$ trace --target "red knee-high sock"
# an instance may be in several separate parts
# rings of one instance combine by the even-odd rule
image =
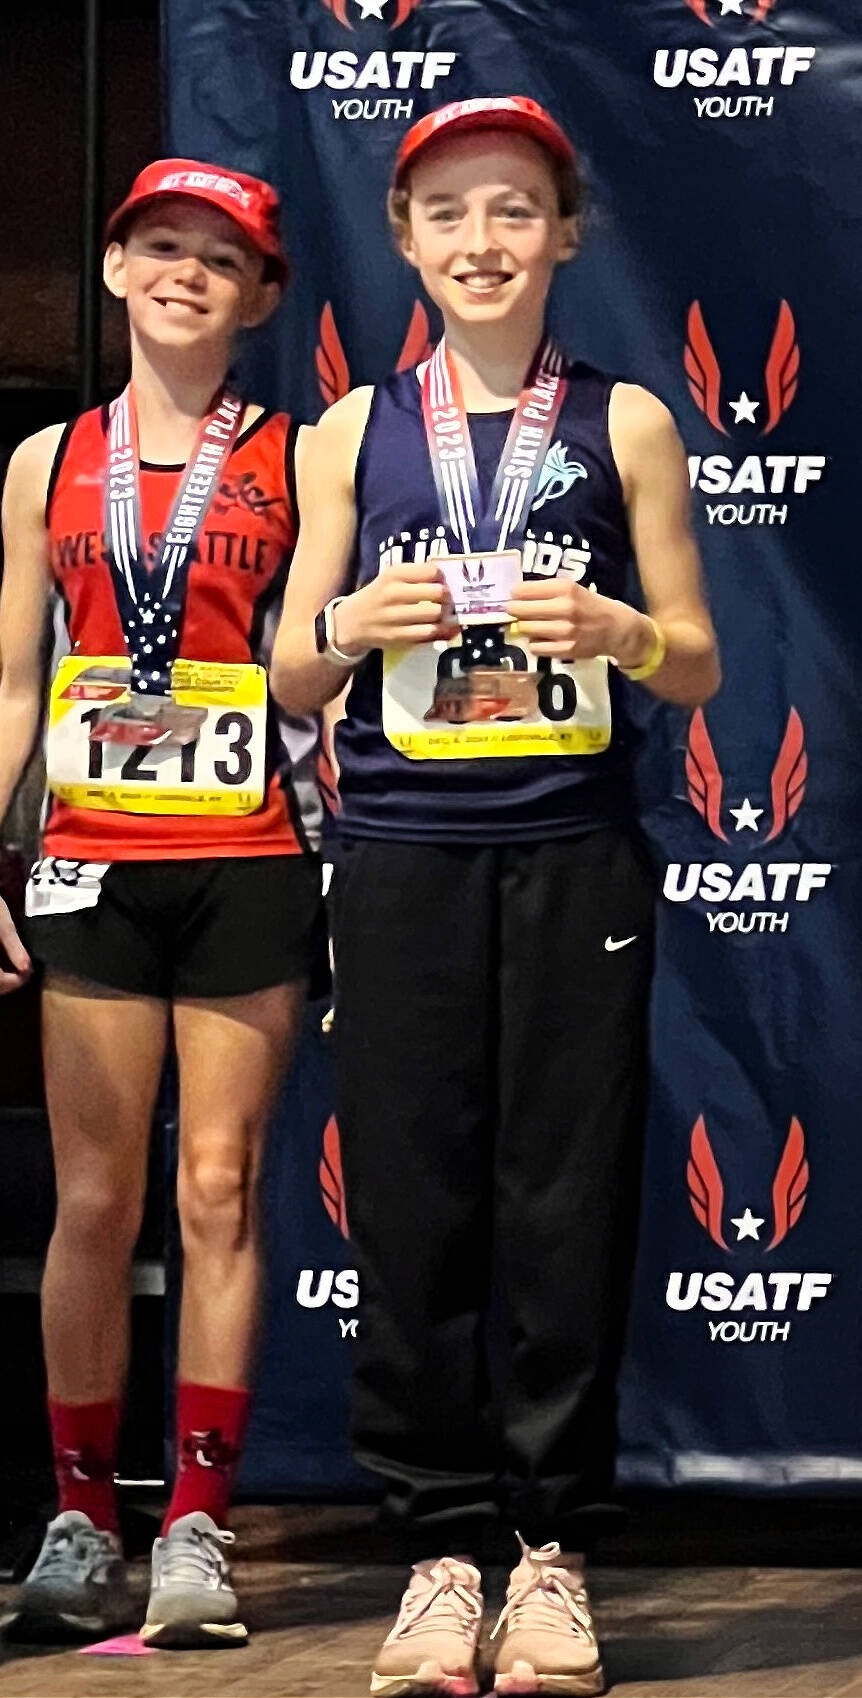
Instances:
[[[116,1401],[82,1404],[72,1404],[50,1399],[48,1409],[52,1435],[54,1464],[59,1496],[59,1511],[78,1510],[86,1514],[97,1528],[114,1532],[118,1531],[118,1517],[114,1478],[116,1467],[121,1405]]]
[[[225,1527],[232,1486],[248,1414],[250,1394],[246,1388],[221,1388],[180,1381],[176,1384],[177,1470],[172,1498],[163,1523],[163,1534],[179,1518],[193,1511],[204,1511],[220,1526]]]

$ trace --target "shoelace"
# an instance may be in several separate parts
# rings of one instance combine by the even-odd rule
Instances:
[[[182,1540],[166,1538],[159,1550],[161,1578],[174,1582],[211,1585],[220,1583],[226,1564],[215,1545],[232,1545],[235,1541],[235,1534],[226,1530],[217,1530],[211,1533],[194,1527],[183,1532]]]
[[[530,1564],[532,1571],[507,1600],[491,1635],[493,1640],[507,1622],[511,1628],[521,1628],[559,1630],[561,1611],[569,1616],[568,1626],[589,1641],[594,1635],[586,1590],[582,1586],[572,1591],[570,1570],[553,1566],[562,1553],[559,1543],[555,1541],[535,1549],[528,1547],[518,1533],[523,1555]]]
[[[40,1579],[50,1578],[67,1573],[70,1560],[80,1568],[99,1562],[103,1562],[115,1553],[106,1549],[106,1536],[100,1530],[78,1527],[73,1530],[59,1529],[53,1533],[43,1548],[35,1569]]]
[[[427,1590],[405,1593],[398,1619],[390,1637],[393,1641],[414,1632],[439,1631],[442,1624],[470,1639],[482,1615],[482,1607],[471,1586],[470,1570],[453,1559],[443,1558],[427,1574],[431,1583]]]

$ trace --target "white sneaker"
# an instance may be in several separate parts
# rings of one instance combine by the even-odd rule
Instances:
[[[480,1572],[469,1563],[450,1556],[417,1564],[402,1599],[397,1620],[377,1656],[370,1687],[371,1693],[396,1695],[426,1691],[466,1698],[478,1693],[475,1659],[483,1612]]]
[[[518,1536],[523,1555],[521,1561],[511,1573],[506,1602],[492,1634],[493,1640],[505,1625],[506,1636],[496,1657],[495,1691],[512,1694],[550,1693],[578,1698],[590,1698],[605,1691],[604,1677],[582,1569],[564,1564],[557,1541],[532,1549]]]

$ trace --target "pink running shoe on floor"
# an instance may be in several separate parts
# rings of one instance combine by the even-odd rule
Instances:
[[[495,1691],[510,1694],[552,1694],[559,1698],[589,1698],[606,1690],[582,1569],[568,1566],[561,1560],[560,1544],[553,1542],[538,1548],[529,1548],[518,1534],[523,1556],[511,1574],[506,1602],[491,1637],[495,1638],[505,1625],[507,1634],[496,1657]]]
[[[456,1698],[470,1698],[479,1691],[475,1665],[476,1651],[483,1611],[480,1573],[465,1560],[445,1557],[416,1564],[409,1584],[404,1594],[396,1623],[379,1652],[371,1681],[370,1692],[396,1698],[423,1693],[446,1694]]]

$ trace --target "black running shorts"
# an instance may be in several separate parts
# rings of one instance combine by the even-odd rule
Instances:
[[[25,921],[24,940],[37,962],[46,967],[122,991],[166,999],[246,995],[275,985],[309,978],[323,949],[321,869],[317,856],[305,854],[149,862],[115,862],[106,869],[96,905],[68,913],[39,914]]]

